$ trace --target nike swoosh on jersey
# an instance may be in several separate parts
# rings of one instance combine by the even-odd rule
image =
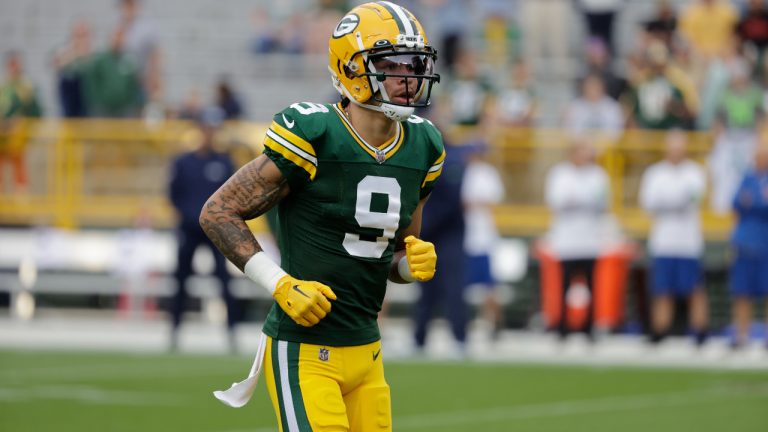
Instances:
[[[294,126],[295,122],[296,121],[290,121],[286,118],[284,114],[282,114],[282,117],[284,122],[286,126],[290,129]]]
[[[302,295],[308,298],[310,297],[302,291],[298,286],[299,285],[295,285],[294,284],[293,289],[298,292]]]
[[[379,356],[381,352],[381,349],[380,349],[374,353],[373,354],[373,361],[376,361]]]

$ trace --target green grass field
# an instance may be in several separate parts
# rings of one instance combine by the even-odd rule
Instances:
[[[768,432],[768,372],[661,369],[605,368],[474,363],[386,362],[387,377],[392,388],[395,431],[454,432],[524,431],[699,432]],[[250,366],[249,358],[220,356],[0,351],[0,431],[139,431],[264,432],[277,430],[263,381],[249,405],[240,409],[227,408],[213,398],[211,392],[241,378]]]

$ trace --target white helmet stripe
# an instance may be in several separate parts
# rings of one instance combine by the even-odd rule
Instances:
[[[415,36],[415,30],[410,19],[402,7],[388,1],[382,1],[382,3],[389,7],[397,16],[402,23],[405,30],[405,34],[408,36]]]
[[[362,52],[361,54],[363,61],[363,65],[368,65],[368,58],[364,43],[363,42],[361,33],[358,31],[355,36],[356,36],[356,40],[359,48]],[[367,77],[372,93],[377,86],[381,87],[379,82],[370,76]],[[373,69],[373,65],[371,63],[370,68]],[[375,70],[370,71],[375,73]]]

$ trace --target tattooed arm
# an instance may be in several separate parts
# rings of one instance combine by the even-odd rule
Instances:
[[[199,222],[205,233],[225,256],[241,270],[252,256],[262,249],[244,221],[255,218],[265,213],[289,193],[289,186],[276,165],[265,155],[261,155],[241,168],[207,200],[200,214]]]

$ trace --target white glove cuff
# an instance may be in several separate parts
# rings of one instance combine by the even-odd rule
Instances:
[[[253,255],[245,265],[243,271],[246,276],[250,279],[263,287],[273,294],[277,287],[278,281],[284,276],[288,274],[283,270],[262,251]]]
[[[408,282],[414,282],[416,279],[412,276],[409,264],[406,256],[402,256],[397,265],[398,269],[398,273],[402,279]]]

